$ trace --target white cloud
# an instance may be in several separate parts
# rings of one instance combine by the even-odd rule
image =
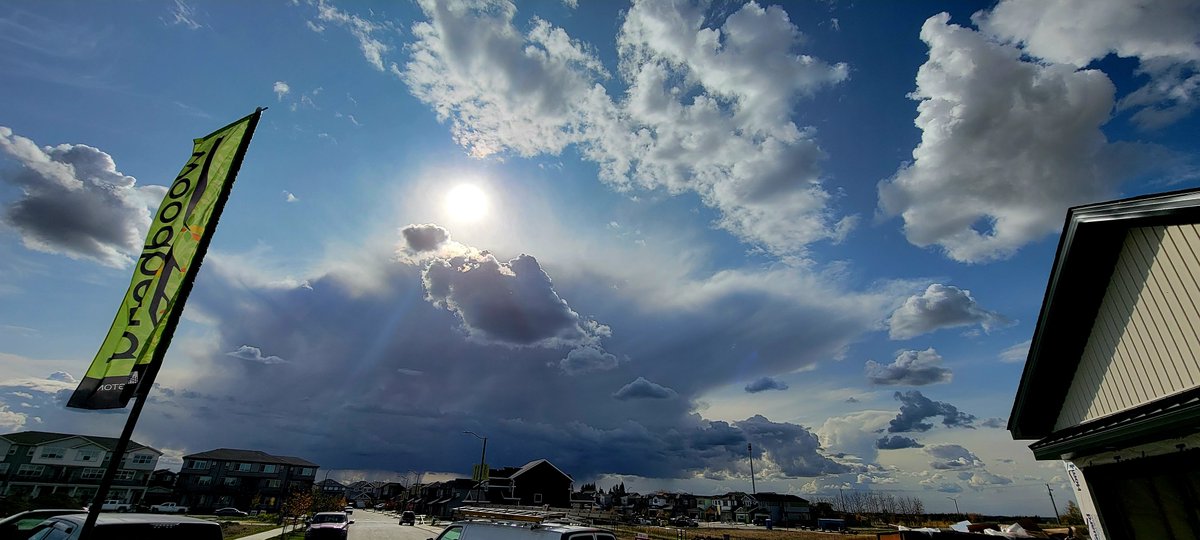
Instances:
[[[889,337],[899,340],[908,339],[944,328],[950,328],[979,324],[986,333],[997,327],[1010,324],[1009,320],[998,313],[982,308],[971,295],[970,291],[951,286],[934,283],[929,285],[923,293],[911,296],[892,315],[889,321]]]
[[[283,364],[288,362],[276,355],[264,356],[260,348],[247,345],[241,345],[234,351],[225,354],[229,356],[252,362],[268,365]]]
[[[817,431],[823,446],[830,451],[851,454],[860,458],[866,463],[876,463],[878,458],[877,441],[880,437],[879,432],[887,427],[895,413],[888,411],[871,410],[857,412],[846,415],[828,418]]]
[[[57,371],[50,374],[47,378],[50,380],[64,382],[69,383],[73,383],[77,382],[75,378],[69,373],[64,371]]]
[[[949,444],[925,447],[924,452],[937,459],[929,464],[932,468],[940,470],[976,469],[984,467],[984,462],[976,455],[961,445]]]
[[[677,392],[670,388],[658,384],[639,376],[638,378],[622,387],[613,394],[613,397],[619,400],[652,399],[657,400],[670,399],[678,396]]]
[[[377,70],[384,71],[384,55],[393,48],[377,37],[377,33],[386,32],[392,29],[391,24],[374,22],[366,18],[339,10],[331,5],[327,0],[317,0],[318,18],[321,22],[330,23],[347,28],[358,42],[360,50],[368,62]],[[324,26],[310,21],[309,28],[319,33],[324,30]]]
[[[919,100],[916,124],[922,131],[922,141],[913,151],[913,161],[900,167],[895,176],[879,184],[880,205],[885,214],[903,216],[905,237],[916,246],[940,246],[950,258],[962,262],[982,262],[1009,257],[1024,245],[1059,229],[1067,206],[1109,198],[1130,168],[1117,165],[1123,147],[1108,144],[1100,128],[1107,120],[1113,106],[1114,86],[1103,73],[1060,64],[1047,65],[1024,61],[1017,47],[994,43],[979,33],[950,23],[947,13],[930,17],[921,28],[921,39],[929,45],[929,60],[920,67],[913,98]]]
[[[1193,0],[1130,1],[1126,0],[1065,0],[1054,2],[1031,0],[1003,0],[989,12],[978,12],[972,18],[982,30],[1021,46],[1026,53],[1047,61],[1084,67],[1111,54],[1138,60],[1138,73],[1151,79],[1144,86],[1121,100],[1117,107],[1123,109],[1136,109],[1133,119],[1143,128],[1152,129],[1171,123],[1194,111],[1200,98],[1200,9]]]
[[[413,26],[412,60],[398,73],[416,97],[431,106],[443,121],[449,121],[454,139],[478,158],[509,151],[523,156],[560,153],[569,144],[577,144],[586,158],[600,165],[602,179],[619,190],[665,190],[674,194],[694,192],[721,215],[716,224],[746,242],[783,256],[803,255],[806,245],[821,240],[841,240],[855,224],[854,217],[838,217],[829,207],[832,197],[821,185],[819,162],[824,158],[813,129],[793,123],[794,99],[846,80],[850,68],[794,52],[803,37],[782,9],[750,3],[725,18],[719,27],[706,27],[705,6],[639,1],[627,12],[617,43],[621,62],[620,76],[629,87],[623,100],[615,101],[599,83],[610,76],[590,48],[543,20],[534,18],[527,34],[514,26],[515,7],[509,2],[422,3],[429,20]]]
[[[273,85],[273,92],[277,95],[277,100],[281,101],[284,97],[290,93],[290,87],[287,82],[281,81],[276,81]]]
[[[181,25],[191,30],[197,30],[203,26],[197,20],[197,14],[195,8],[189,5],[182,0],[175,0],[171,10],[171,18],[168,24],[175,25]]]
[[[78,259],[90,259],[110,267],[122,267],[132,262],[133,255],[141,251],[142,243],[151,222],[150,209],[157,206],[165,194],[163,186],[137,186],[134,178],[118,171],[111,156],[96,148],[79,144],[62,144],[52,147],[39,147],[31,140],[14,134],[11,129],[0,125],[0,150],[12,157],[21,167],[14,172],[0,171],[0,180],[18,186],[23,194],[4,209],[3,220],[19,233],[24,246],[32,250],[61,254]]]
[[[950,382],[953,378],[951,370],[941,366],[942,358],[932,347],[922,351],[914,350],[904,350],[899,352],[893,363],[885,365],[872,361],[867,361],[865,367],[867,379],[873,384],[880,385],[895,385],[918,386]]]
[[[1022,363],[1026,361],[1031,345],[1031,339],[1016,344],[1000,352],[999,356],[1000,362],[1011,363]]]
[[[284,190],[282,193],[284,197],[285,202],[292,203],[299,201],[299,198],[289,191]]]

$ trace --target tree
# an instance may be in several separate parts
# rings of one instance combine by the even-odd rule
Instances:
[[[1074,500],[1068,500],[1067,506],[1065,511],[1061,518],[1061,523],[1068,525],[1083,525],[1084,521],[1081,510]]]

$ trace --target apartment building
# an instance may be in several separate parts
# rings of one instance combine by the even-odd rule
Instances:
[[[203,511],[225,507],[234,507],[245,510],[258,509],[277,511],[288,494],[297,491],[310,492],[313,487],[319,465],[297,457],[271,455],[261,451],[222,448],[184,456],[184,462],[176,481],[176,488],[181,504],[187,505],[194,511]]]
[[[111,458],[117,442],[116,438],[34,431],[26,431],[0,435],[0,496],[19,496],[36,497],[46,494],[65,494],[85,502],[93,498]],[[134,441],[130,441],[110,491],[109,498],[136,504],[142,500],[162,452]]]

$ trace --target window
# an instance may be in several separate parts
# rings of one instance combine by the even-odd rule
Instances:
[[[272,479],[267,482],[267,487],[272,488],[279,488],[281,484],[281,481],[277,479]]]
[[[204,460],[195,460],[191,462],[191,468],[196,469],[204,469],[208,468],[208,462]]]
[[[133,456],[132,463],[135,464],[148,464],[153,462],[153,456],[148,454],[137,454]]]
[[[62,459],[65,454],[65,448],[59,447],[44,447],[41,452],[40,457],[46,459]]]
[[[10,447],[8,451],[8,455],[14,455],[18,452],[18,447],[15,445]]]
[[[0,474],[6,474],[10,465],[7,463],[0,463]]]
[[[303,476],[309,476],[313,475],[315,471],[313,468],[306,467],[301,470],[300,475]]]
[[[273,464],[263,465],[263,472],[266,473],[275,473],[277,472],[277,468],[278,466]]]
[[[21,464],[18,470],[17,476],[26,477],[37,477],[41,476],[44,470],[44,465]]]
[[[238,485],[240,479],[235,477],[227,477],[223,479],[223,484],[230,487]]]
[[[237,468],[239,472],[250,472],[252,469],[252,464],[248,463],[239,463]]]
[[[26,454],[27,457],[31,457],[34,455],[35,449],[34,447],[29,447]]]
[[[135,472],[130,470],[119,469],[116,474],[114,478],[116,480],[124,480],[126,481],[135,479]]]
[[[77,450],[77,458],[79,461],[90,462],[99,461],[101,453],[100,450],[90,449]]]
[[[235,462],[226,462],[226,470],[233,470],[235,467]]]
[[[534,499],[533,499],[535,504],[539,504],[542,503],[543,498],[541,493],[535,493],[534,495]]]
[[[447,529],[439,536],[437,540],[457,540],[461,537],[462,531],[462,526],[455,526]]]
[[[81,479],[88,480],[100,480],[103,475],[103,470],[99,468],[85,468],[81,473]]]
[[[213,478],[210,476],[201,476],[195,478],[195,482],[197,486],[211,486]]]

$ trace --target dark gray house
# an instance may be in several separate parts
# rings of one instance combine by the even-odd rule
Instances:
[[[245,510],[253,509],[278,510],[288,494],[298,491],[308,492],[312,490],[318,465],[297,457],[277,456],[254,450],[226,449],[222,448],[185,456],[175,485],[182,504],[189,506],[194,511],[203,511],[230,506]]]

